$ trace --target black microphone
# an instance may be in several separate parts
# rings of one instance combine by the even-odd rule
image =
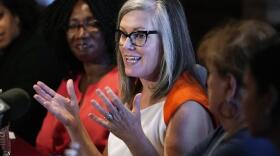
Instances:
[[[22,116],[28,111],[30,104],[30,97],[27,92],[22,89],[18,88],[12,88],[14,89],[10,89],[0,94],[0,128],[1,128],[5,127],[8,123],[14,121],[18,119]]]

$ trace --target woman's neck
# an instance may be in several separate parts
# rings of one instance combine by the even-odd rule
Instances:
[[[92,79],[98,79],[104,75],[114,67],[114,65],[112,64],[96,64],[84,63],[83,67],[84,65],[85,76]]]
[[[245,127],[246,127],[246,125],[244,121],[241,117],[235,117],[233,118],[224,118],[220,119],[221,124],[222,126],[225,130],[226,131],[230,134],[228,135],[231,135],[235,133],[239,130]]]
[[[154,90],[153,90],[157,82],[144,80],[142,79],[140,79],[141,82],[143,87],[142,91],[141,102],[140,100],[141,109],[143,109],[150,106],[163,100],[163,98],[157,99],[155,99],[151,96],[153,96]]]
[[[79,83],[79,88],[81,92],[85,92],[87,88],[90,84],[93,84],[97,82],[107,73],[115,66],[112,64],[96,64],[84,63],[84,73],[81,78],[80,85]]]
[[[99,80],[100,76],[101,77],[113,68],[114,66],[112,62],[112,60],[109,54],[105,50],[101,52],[98,52],[103,54],[98,56],[93,59],[95,60],[87,61],[83,61],[83,66],[85,74],[84,75],[92,82],[94,82],[94,80]]]

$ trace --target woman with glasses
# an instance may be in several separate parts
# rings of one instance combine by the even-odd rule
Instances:
[[[195,77],[192,76],[195,59],[188,31],[183,8],[178,0],[128,0],[122,7],[119,13],[118,23],[116,35],[117,45],[117,54],[118,68],[120,72],[121,92],[121,97],[119,98],[110,87],[101,88],[96,91],[102,102],[98,102],[96,98],[91,101],[93,105],[105,118],[99,116],[92,112],[89,117],[110,131],[107,149],[103,154],[113,156],[126,156],[133,155],[137,156],[160,155],[164,155],[177,156],[184,155],[196,144],[206,137],[213,128],[212,121],[207,110],[207,99],[204,90]],[[77,97],[74,90],[73,81],[69,80],[67,84],[68,93],[70,97],[66,98],[59,95],[45,85],[38,83],[35,87],[37,94],[35,98],[66,125],[67,129],[70,134],[72,141],[77,142],[81,145],[80,151],[82,156],[89,155],[102,155],[94,144],[90,140],[86,131],[77,114]],[[64,111],[72,115],[70,116],[64,115]]]
[[[117,95],[119,86],[118,73],[115,63],[114,56],[114,43],[115,23],[118,9],[122,5],[121,0],[115,0],[112,2],[101,0],[57,0],[47,8],[44,18],[43,29],[49,42],[61,56],[61,61],[65,66],[67,73],[56,92],[62,96],[68,97],[66,86],[66,80],[70,78],[73,79],[75,92],[77,96],[77,110],[75,115],[79,116],[80,122],[84,124],[90,140],[94,143],[98,150],[102,152],[107,142],[109,131],[98,124],[91,121],[88,117],[89,112],[98,114],[98,111],[91,106],[90,101],[92,99],[98,100],[95,90],[102,87],[109,86]],[[70,136],[67,132],[66,128],[53,114],[48,113],[45,118],[40,131],[37,137],[36,145],[37,149],[45,155],[61,155],[71,142]],[[70,116],[69,112],[59,112],[66,116]]]

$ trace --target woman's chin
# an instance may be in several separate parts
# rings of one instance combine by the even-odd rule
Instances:
[[[125,69],[125,72],[126,76],[131,77],[137,77],[140,76],[136,74],[136,72],[129,69]]]

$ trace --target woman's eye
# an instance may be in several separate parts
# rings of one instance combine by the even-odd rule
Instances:
[[[68,26],[69,29],[74,29],[80,26],[78,25],[80,24],[74,23],[70,23]]]
[[[0,19],[2,19],[3,18],[5,13],[4,12],[0,12]]]
[[[97,27],[98,24],[96,20],[91,20],[87,22],[87,26],[90,27]]]
[[[141,33],[136,33],[135,36],[135,38],[141,39],[145,38],[145,34]]]
[[[126,39],[126,36],[125,35],[121,33],[120,36],[121,39]]]

